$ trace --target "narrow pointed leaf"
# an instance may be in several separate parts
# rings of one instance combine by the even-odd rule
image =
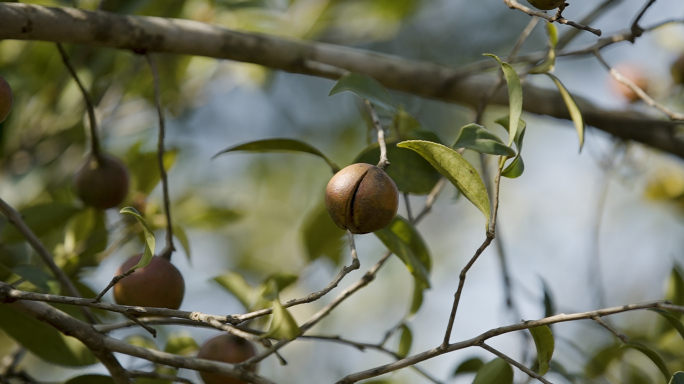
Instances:
[[[262,338],[266,338],[269,337],[282,340],[293,340],[302,334],[300,329],[291,314],[281,304],[278,300],[273,300],[273,306],[272,321],[269,330]]]
[[[642,344],[635,342],[630,342],[623,345],[626,347],[635,349],[639,351],[649,358],[659,369],[665,378],[666,381],[670,379],[670,374],[666,364],[662,358],[659,354],[648,347]]]
[[[213,159],[223,154],[240,151],[263,152],[298,152],[311,154],[322,158],[330,167],[334,173],[340,170],[340,168],[319,150],[309,144],[299,140],[284,138],[276,138],[272,139],[259,140],[241,144],[223,149],[212,157]]]
[[[485,363],[478,357],[472,357],[460,363],[454,371],[453,376],[456,376],[460,374],[471,373],[477,372]]]
[[[145,242],[145,247],[142,258],[139,263],[132,267],[131,269],[136,269],[144,267],[148,265],[152,259],[154,252],[156,244],[154,233],[145,220],[135,208],[131,207],[126,207],[122,209],[121,208],[120,213],[129,214],[135,217],[142,226]]]
[[[481,125],[477,124],[469,124],[461,128],[460,132],[455,144],[451,147],[456,148],[467,148],[482,153],[490,154],[508,157],[512,157],[516,155],[515,150],[505,144],[498,136]]]
[[[472,384],[513,384],[513,371],[511,366],[505,361],[499,358],[496,358],[483,366],[479,369],[475,378]]]
[[[429,287],[429,273],[431,265],[430,256],[425,243],[422,237],[412,224],[400,216],[396,216],[392,222],[386,227],[373,233],[382,241],[385,246],[402,260],[411,274],[420,282]]]
[[[9,304],[0,304],[0,328],[19,344],[43,360],[55,364],[73,367],[97,364],[98,361],[89,349],[76,338],[64,335],[52,326],[27,315],[16,309]]]
[[[684,340],[684,325],[681,321],[679,317],[674,315],[673,314],[661,309],[650,309],[650,311],[660,314],[663,317],[673,326]]]
[[[543,375],[547,373],[549,369],[549,364],[553,355],[555,342],[551,329],[547,325],[530,328],[529,331],[532,335],[537,351],[537,355],[539,367],[538,374]]]
[[[183,227],[174,223],[173,228],[173,234],[178,240],[181,244],[188,260],[192,259],[191,258],[191,251],[188,237]]]
[[[512,123],[509,128],[509,135],[508,146],[511,146],[518,129],[518,122],[522,113],[523,99],[522,86],[519,78],[514,68],[510,64],[502,62],[498,57],[492,54],[483,54],[487,56],[494,58],[500,65],[502,69],[508,86],[510,115]]]
[[[254,288],[247,282],[243,276],[236,272],[230,271],[222,275],[212,279],[219,284],[234,296],[243,305],[245,309],[250,309],[254,298]]]
[[[406,324],[402,324],[401,328],[400,326],[401,332],[400,341],[397,353],[398,356],[403,359],[409,354],[412,344],[413,339],[411,330]]]
[[[568,109],[571,118],[575,126],[577,133],[579,141],[579,149],[581,152],[584,142],[584,132],[585,126],[583,118],[580,110],[571,94],[567,90],[557,77],[549,73],[545,74],[552,79],[556,85]]]
[[[396,113],[397,111],[396,104],[391,95],[384,86],[370,76],[359,73],[350,73],[341,77],[331,90],[329,96],[345,91],[350,91],[369,101],[374,105],[383,109],[389,112]]]
[[[486,188],[481,178],[473,166],[459,154],[455,151],[440,144],[426,141],[417,141],[405,141],[398,144],[398,147],[411,149],[417,152],[427,160],[444,176],[469,200],[484,214],[488,226],[491,214],[490,202]]]
[[[517,149],[517,154],[513,160],[502,170],[502,176],[510,178],[516,178],[522,175],[524,171],[524,163],[521,156],[523,146],[523,142],[526,129],[526,122],[519,118],[518,125],[518,129],[514,138],[514,142]],[[510,132],[510,116],[505,116],[496,120],[496,123],[501,125]],[[505,160],[502,160],[501,166],[505,165]]]
[[[555,61],[556,55],[555,49],[558,42],[558,34],[557,29],[554,24],[550,22],[546,22],[547,32],[549,39],[549,50],[545,59],[541,63],[530,70],[530,73],[536,74],[540,73],[544,73],[553,71],[555,65]]]
[[[301,231],[303,245],[306,257],[309,262],[313,261],[319,258],[324,257],[332,261],[335,265],[339,265],[342,260],[346,237],[346,232],[338,227],[331,219],[329,214],[321,200],[314,208],[307,213],[302,226]]]

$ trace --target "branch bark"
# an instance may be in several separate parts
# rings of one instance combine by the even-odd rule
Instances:
[[[427,62],[414,61],[367,51],[321,43],[306,42],[254,33],[239,32],[190,20],[123,15],[97,11],[93,12],[70,8],[54,8],[15,3],[0,3],[0,39],[10,39],[57,42],[106,47],[142,52],[161,52],[175,54],[204,56],[257,64],[289,72],[335,79],[344,71],[364,73],[376,79],[388,88],[412,94],[476,107],[483,94],[496,82],[496,77],[475,75],[470,71]],[[638,112],[612,111],[598,108],[586,99],[575,97],[587,124],[622,139],[636,141],[684,158],[684,141],[678,131],[684,126],[683,122],[663,121]],[[524,111],[569,120],[567,108],[557,91],[528,85],[524,87]],[[507,105],[507,93],[503,90],[495,94],[491,100],[493,104]]]

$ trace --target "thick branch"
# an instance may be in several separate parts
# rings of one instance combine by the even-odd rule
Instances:
[[[108,47],[143,52],[159,52],[212,57],[252,63],[290,72],[337,79],[341,70],[364,73],[376,79],[388,88],[426,97],[475,106],[484,91],[490,88],[496,79],[492,77],[473,77],[471,72],[432,63],[407,60],[391,56],[327,44],[305,42],[253,33],[244,33],[189,20],[121,15],[98,11],[92,12],[69,8],[51,8],[28,4],[0,3],[0,39],[34,40]],[[684,143],[676,134],[677,127],[681,127],[681,123],[657,120],[641,113],[601,110],[586,100],[576,97],[587,123],[620,138],[637,141],[684,158]],[[532,113],[567,119],[569,114],[558,92],[526,85],[524,110]],[[490,101],[495,104],[508,105],[506,92],[499,92]]]

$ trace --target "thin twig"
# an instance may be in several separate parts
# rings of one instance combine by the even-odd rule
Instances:
[[[554,17],[544,12],[536,11],[519,3],[515,0],[503,0],[505,4],[511,8],[517,9],[530,15],[531,16],[535,16],[546,19],[550,22],[556,22],[568,25],[578,29],[587,31],[600,37],[602,33],[600,29],[597,29],[571,21],[566,19],[561,16],[561,12],[558,12]]]
[[[624,0],[606,0],[599,4],[586,16],[578,23],[586,25],[590,24],[603,14],[604,11],[608,9],[612,5],[617,5],[617,3]],[[568,45],[576,36],[578,36],[581,30],[572,28],[567,31],[567,32],[560,37],[557,45],[557,49],[562,49]]]
[[[340,293],[334,300],[311,317],[307,322],[300,326],[301,333],[304,333],[315,325],[341,303],[356,292],[367,285],[375,279],[377,273],[391,255],[392,253],[388,251],[364,274],[362,278]],[[249,366],[258,363],[290,342],[290,340],[281,340],[272,347],[262,353],[251,358],[240,365]]]
[[[56,45],[63,61],[69,72],[79,88],[85,101],[87,112],[89,117],[91,149],[93,155],[98,163],[101,159],[101,151],[96,117],[93,104],[89,94],[86,90],[79,78],[75,70],[71,64],[67,54],[61,43],[57,43]]]
[[[443,354],[467,348],[481,345],[488,339],[504,334],[540,326],[580,320],[591,319],[596,316],[603,317],[631,311],[658,308],[684,313],[684,306],[673,305],[665,301],[650,302],[624,305],[617,307],[606,308],[587,312],[568,314],[560,314],[540,319],[492,329],[470,339],[454,343],[445,348],[440,347],[431,349],[389,364],[376,367],[349,375],[338,381],[337,384],[349,384],[375,377],[407,367],[411,366]]]
[[[378,351],[390,356],[397,360],[402,358],[396,353],[386,348],[381,344],[375,344],[356,342],[344,339],[339,336],[304,335],[299,338],[303,340],[320,340],[334,342],[354,347],[360,351],[364,351],[369,349]],[[436,384],[442,384],[441,381],[433,377],[428,373],[416,365],[409,367],[428,380]]]
[[[71,295],[77,298],[82,298],[81,294],[71,280],[61,268],[54,262],[54,258],[44,246],[40,240],[23,220],[19,212],[2,199],[0,197],[0,211],[6,216],[8,220],[22,235],[36,252],[51,271],[54,276],[60,283],[63,289]],[[82,308],[82,312],[86,319],[93,325],[99,322],[92,313],[86,308]]]
[[[514,366],[531,377],[543,383],[548,384],[552,384],[552,383],[528,368],[524,365],[518,362],[510,357],[490,346],[483,342],[480,346],[484,349],[492,353],[498,357],[502,359],[508,363]]]
[[[366,106],[370,114],[372,121],[377,133],[377,138],[380,150],[380,159],[377,165],[379,168],[384,169],[391,164],[388,160],[386,144],[384,134],[384,129],[381,124],[378,116],[373,106],[369,100],[364,100]]]
[[[164,146],[165,128],[165,120],[161,102],[159,74],[154,60],[150,53],[144,53],[153,76],[155,102],[158,115],[159,124],[158,147],[157,154],[162,186],[163,198],[167,226],[166,231],[166,244],[159,256],[168,260],[170,260],[172,254],[175,250],[173,242],[173,232],[170,208],[170,202],[167,173],[164,166],[164,156],[165,150]]]
[[[598,49],[596,49],[592,52],[599,61],[609,72],[614,79],[628,87],[631,90],[642,100],[648,105],[658,110],[667,116],[671,120],[684,120],[684,114],[675,112],[657,102],[633,82],[622,75],[608,64],[604,59]]]
[[[626,344],[630,342],[629,337],[623,333],[611,326],[599,316],[593,316],[592,319],[593,320],[613,334],[624,343]]]

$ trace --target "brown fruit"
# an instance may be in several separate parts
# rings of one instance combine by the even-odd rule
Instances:
[[[358,163],[346,167],[335,174],[326,187],[325,200],[326,207],[333,221],[341,228],[356,234],[362,234],[377,231],[388,225],[395,217],[398,207],[398,190],[392,179],[381,169],[370,164]]]
[[[565,0],[527,0],[531,5],[541,10],[550,10],[555,9],[559,7],[565,3]]]
[[[204,359],[218,361],[233,364],[241,363],[256,355],[256,350],[252,343],[246,340],[230,334],[221,334],[206,341],[200,348],[197,357]],[[204,372],[199,372],[202,381],[206,384],[247,384],[245,381],[223,375]],[[257,366],[251,366],[249,370],[255,372]]]
[[[182,303],[185,289],[184,280],[178,269],[166,259],[154,255],[149,265],[138,269],[130,275],[119,281],[114,287],[114,296],[116,303],[123,305],[154,307],[173,309],[178,309]],[[126,260],[117,271],[117,275],[123,274],[138,263],[142,257],[141,253]]]
[[[122,203],[128,193],[129,183],[129,176],[127,168],[120,160],[113,156],[108,154],[102,154],[98,160],[91,154],[87,160],[79,170],[75,173],[73,182],[76,195],[87,205],[100,209],[106,209],[114,207]]]
[[[638,87],[647,93],[649,86],[649,79],[644,75],[645,71],[634,64],[624,63],[616,66],[614,69],[624,77],[630,80]],[[610,76],[609,81],[613,92],[622,95],[628,102],[633,103],[639,101],[640,97],[626,85],[614,79],[614,77]]]
[[[12,90],[8,82],[4,78],[0,77],[0,124],[6,119],[10,112],[12,108],[13,102],[13,95]]]
[[[684,54],[683,52],[671,66],[671,73],[673,80],[675,84],[684,84]]]

